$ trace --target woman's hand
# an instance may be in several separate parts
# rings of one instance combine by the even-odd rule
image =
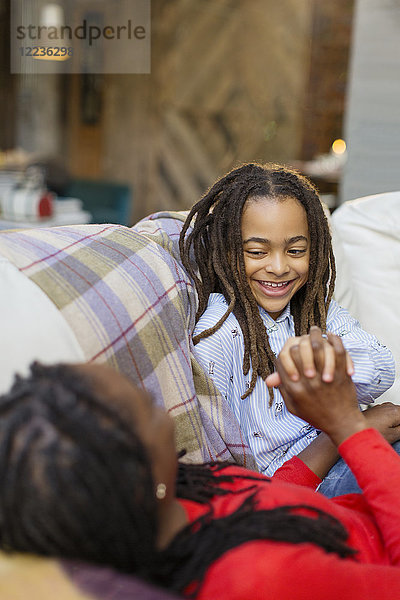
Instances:
[[[324,342],[319,329],[311,331],[313,358],[315,369],[315,377],[306,376],[303,360],[303,354],[299,344],[291,346],[288,354],[280,355],[276,362],[276,366],[281,382],[279,388],[289,411],[306,421],[318,429],[325,431],[337,446],[353,433],[369,427],[368,422],[359,409],[354,385],[348,373],[346,353],[340,338],[329,333],[328,342],[331,346],[335,361],[335,368],[332,381],[328,382],[323,379],[325,350]],[[293,361],[299,377],[294,381],[287,371]]]
[[[318,366],[322,368],[322,380],[326,382],[332,381],[334,377],[335,367],[335,354],[332,346],[327,339],[323,338],[320,329],[313,325],[310,330],[310,334],[296,337],[289,338],[284,345],[278,357],[284,362],[286,371],[291,379],[296,382],[299,378],[299,373],[291,356],[291,348],[295,346],[299,347],[303,367],[303,371],[306,377],[313,378],[316,373],[316,359],[318,362]],[[267,377],[266,381],[267,387],[278,387],[281,382],[279,374],[276,372]],[[352,360],[347,351],[345,351],[347,372],[350,376],[354,374],[354,368]],[[315,358],[315,351],[318,347],[318,356]]]

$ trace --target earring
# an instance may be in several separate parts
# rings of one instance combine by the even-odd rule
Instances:
[[[160,500],[164,499],[166,496],[166,492],[167,488],[165,484],[163,483],[159,483],[156,488],[156,494],[155,494],[157,499]]]

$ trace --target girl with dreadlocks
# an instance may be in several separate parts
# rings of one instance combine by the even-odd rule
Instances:
[[[274,371],[274,360],[282,350],[288,359],[289,372],[295,378],[297,374],[288,352],[295,336],[306,336],[311,326],[315,325],[340,336],[349,354],[348,367],[355,383],[359,402],[370,403],[392,385],[394,378],[394,363],[390,351],[361,329],[358,322],[332,300],[335,277],[335,265],[328,223],[316,189],[307,179],[292,170],[276,165],[245,164],[229,173],[213,185],[207,193],[191,210],[182,229],[180,243],[182,261],[195,283],[199,302],[193,339],[199,360],[229,404],[238,420],[261,472],[271,475],[289,458],[299,453],[318,435],[315,429],[288,412],[279,389],[268,389],[264,380]],[[324,376],[327,381],[332,377],[333,359],[327,343]],[[315,370],[312,359],[308,353],[306,370],[312,377]],[[280,382],[276,375],[267,381],[271,387]]]
[[[290,412],[324,430],[349,464],[364,491],[330,500],[313,491],[320,480],[300,457],[294,457],[270,479],[237,466],[215,465],[179,465],[178,478],[172,420],[124,377],[109,368],[97,365],[33,366],[29,377],[17,380],[9,394],[0,398],[0,548],[7,551],[20,551],[111,566],[120,571],[134,574],[185,596],[205,600],[241,600],[245,599],[316,600],[393,600],[400,586],[400,459],[377,430],[371,428],[369,418],[380,406],[362,413],[358,409],[354,385],[346,372],[345,353],[340,338],[329,335],[337,364],[332,383],[322,381],[323,350],[321,333],[312,331],[316,371],[314,378],[305,377],[300,344],[289,351],[300,376],[294,383],[287,374],[287,361],[277,362],[283,396]],[[391,441],[399,438],[400,407],[395,407],[384,428]]]

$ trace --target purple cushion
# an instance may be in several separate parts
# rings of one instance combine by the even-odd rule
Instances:
[[[61,565],[73,583],[83,591],[94,596],[99,600],[179,600],[178,597],[135,577],[118,573],[109,568],[84,565],[80,563],[72,561],[62,561]]]

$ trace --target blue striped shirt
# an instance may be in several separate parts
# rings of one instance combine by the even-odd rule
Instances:
[[[287,460],[301,451],[316,437],[317,431],[311,426],[288,411],[279,390],[274,389],[274,404],[270,408],[268,388],[262,378],[258,377],[255,388],[251,394],[242,401],[241,397],[249,386],[251,371],[245,377],[242,366],[244,351],[243,335],[239,323],[234,315],[230,314],[221,327],[212,335],[199,341],[195,348],[196,356],[234,412],[261,471],[270,476]],[[331,300],[327,318],[327,330],[340,336],[354,363],[355,371],[353,378],[357,391],[357,396],[360,403],[369,404],[391,386],[394,380],[394,362],[391,352],[374,337],[362,330],[358,322],[344,309]],[[277,356],[287,339],[295,335],[293,318],[288,305],[276,321],[261,307],[259,309],[269,337],[270,347]],[[195,327],[194,335],[214,326],[227,310],[227,304],[222,294],[210,294],[207,308]]]

